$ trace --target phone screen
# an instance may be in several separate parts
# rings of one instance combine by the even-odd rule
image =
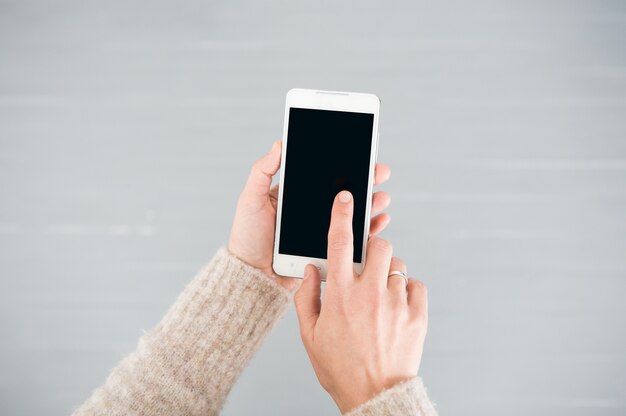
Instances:
[[[280,254],[327,259],[327,237],[332,206],[336,194],[342,190],[350,190],[354,199],[353,231],[354,237],[354,262],[361,263],[367,198],[367,194],[374,114],[298,108],[291,107],[289,111],[288,130],[283,182],[283,194],[279,249]]]

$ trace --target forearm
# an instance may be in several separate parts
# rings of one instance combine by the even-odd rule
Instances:
[[[222,249],[185,289],[159,324],[141,338],[137,350],[118,364],[102,386],[76,411],[75,415],[95,414],[118,415],[152,415],[157,414],[180,415],[216,415],[222,407],[226,397],[241,372],[267,334],[286,309],[289,301],[288,292],[266,277],[262,272],[247,265]]]
[[[396,385],[382,392],[363,404],[345,414],[345,416],[437,416],[437,412],[433,404],[428,397],[424,386],[421,379],[417,377]]]

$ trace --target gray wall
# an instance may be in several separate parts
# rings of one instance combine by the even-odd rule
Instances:
[[[626,145],[626,5],[622,0],[398,2],[268,1],[0,1],[0,409],[4,415],[66,414],[89,395],[123,354],[133,350],[141,333],[155,324],[185,284],[227,238],[234,205],[250,163],[281,136],[284,95],[289,88],[298,87],[375,92],[382,98],[380,160],[393,165],[391,223],[384,235],[393,241],[398,255],[407,260],[411,274],[424,280],[430,288],[431,325],[421,372],[443,415],[624,415],[626,411]],[[224,415],[336,414],[333,403],[318,385],[299,340],[293,309],[275,330],[232,391]]]

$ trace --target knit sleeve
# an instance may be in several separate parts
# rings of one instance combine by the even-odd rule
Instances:
[[[437,416],[437,412],[433,404],[428,397],[421,378],[416,377],[398,384],[380,393],[371,399],[345,414],[345,416]]]
[[[219,413],[231,388],[245,366],[268,333],[287,308],[289,301],[289,293],[256,269],[244,263],[222,248],[210,262],[184,290],[158,325],[140,339],[137,350],[125,358],[114,368],[103,386],[99,387],[73,415],[215,415]]]

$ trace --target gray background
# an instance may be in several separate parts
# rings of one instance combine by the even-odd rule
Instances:
[[[185,284],[227,239],[234,206],[250,164],[281,136],[284,94],[293,87],[375,92],[382,98],[380,160],[393,165],[391,222],[384,235],[394,242],[396,254],[408,261],[411,274],[424,280],[430,288],[431,324],[421,372],[443,415],[624,415],[626,411],[626,97],[626,4],[622,1],[432,1],[400,2],[190,1],[0,1],[0,412],[7,415],[67,414],[99,385],[122,355],[133,350],[140,335],[156,323]],[[318,385],[299,340],[293,309],[275,330],[232,391],[224,415],[337,414],[334,405]]]

